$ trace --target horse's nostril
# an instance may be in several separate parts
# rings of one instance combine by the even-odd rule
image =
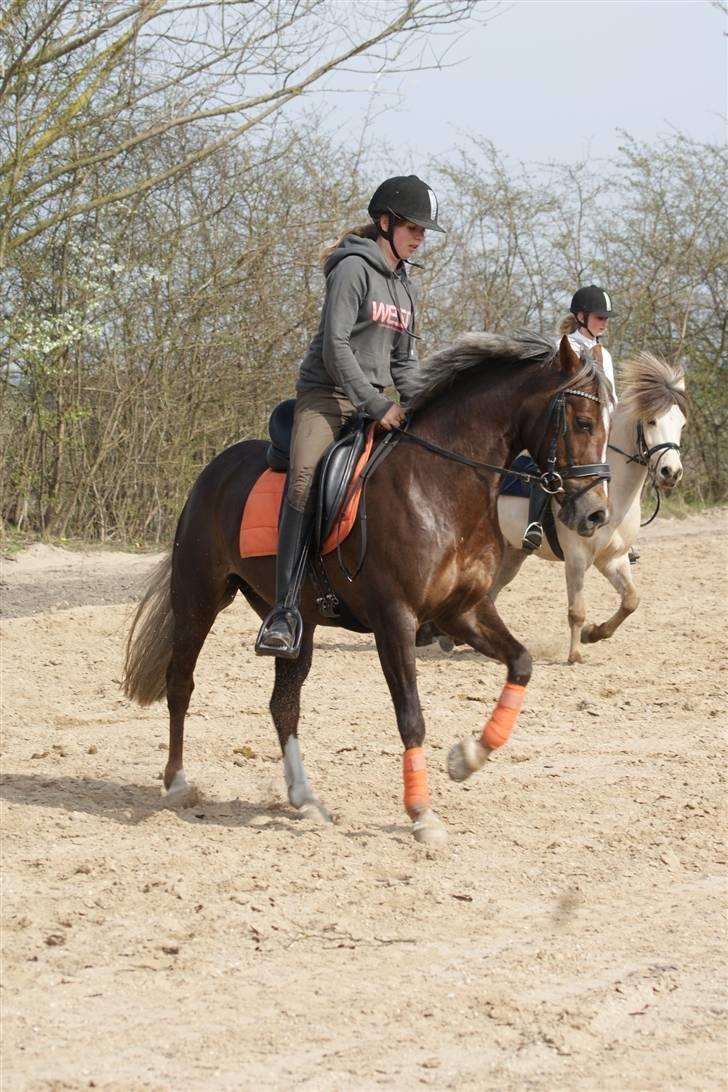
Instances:
[[[607,515],[605,509],[599,509],[589,515],[589,520],[596,527],[604,525],[607,519]]]

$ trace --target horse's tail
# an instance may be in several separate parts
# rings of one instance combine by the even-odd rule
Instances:
[[[141,705],[147,705],[164,698],[166,691],[166,671],[171,659],[173,642],[174,622],[171,599],[171,582],[172,552],[170,551],[151,574],[146,590],[133,618],[127,640],[122,686],[124,694]]]

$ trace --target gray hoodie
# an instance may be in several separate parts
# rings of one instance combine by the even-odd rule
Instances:
[[[297,387],[299,391],[317,387],[333,388],[348,398],[357,410],[379,420],[392,403],[383,396],[382,389],[392,382],[405,402],[413,394],[418,370],[413,338],[405,331],[414,331],[415,291],[402,264],[395,272],[390,268],[374,240],[348,235],[325,262],[326,290],[319,327],[301,364]]]

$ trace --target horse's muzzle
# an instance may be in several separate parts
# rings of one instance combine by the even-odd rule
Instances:
[[[575,531],[582,537],[591,537],[597,530],[608,522],[610,516],[609,501],[603,485],[599,485],[570,499],[568,494],[560,509],[558,517],[562,523],[570,529]]]
[[[579,534],[583,537],[591,537],[597,530],[608,522],[609,518],[609,513],[605,507],[600,507],[593,510],[580,518],[576,528]]]
[[[654,479],[655,487],[662,493],[667,495],[677,486],[683,475],[683,471],[682,467],[674,468],[667,466],[662,466]]]

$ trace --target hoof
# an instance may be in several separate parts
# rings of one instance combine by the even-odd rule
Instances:
[[[586,644],[593,643],[600,638],[596,635],[597,627],[595,623],[589,623],[582,626],[580,638],[582,644]]]
[[[583,657],[581,653],[577,649],[569,654],[568,661],[566,661],[570,664],[578,664],[583,662]]]
[[[455,641],[450,636],[442,635],[437,638],[440,649],[443,653],[448,654],[453,652],[455,645]]]
[[[169,788],[162,796],[162,807],[171,809],[192,807],[200,802],[200,793],[196,786],[188,784],[183,773],[180,769],[176,774]]]
[[[418,843],[432,847],[444,846],[448,839],[447,830],[442,822],[431,809],[426,809],[417,816],[413,823],[413,832],[415,839]]]
[[[324,806],[314,799],[307,799],[295,810],[296,818],[321,825],[333,823],[332,816]]]
[[[463,781],[476,771],[481,768],[488,759],[492,750],[484,746],[474,737],[469,737],[454,745],[449,752],[447,765],[449,777],[455,781]]]

